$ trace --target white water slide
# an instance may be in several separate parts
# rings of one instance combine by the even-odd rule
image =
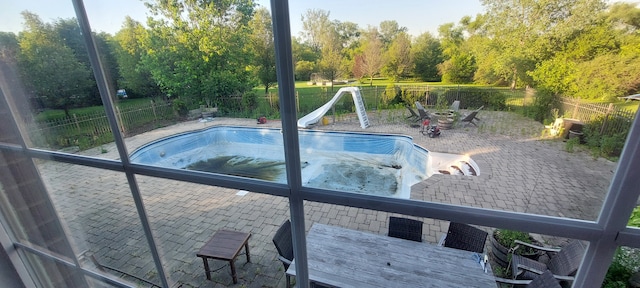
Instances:
[[[310,113],[298,120],[298,128],[307,128],[312,125],[317,123],[333,106],[336,102],[340,100],[345,93],[351,93],[354,102],[356,106],[356,111],[359,118],[360,124],[362,129],[369,127],[369,121],[366,113],[365,108],[360,91],[358,87],[344,87],[339,89],[333,98],[328,102],[319,108]]]

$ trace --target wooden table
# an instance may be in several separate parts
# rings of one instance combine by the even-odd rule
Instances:
[[[421,242],[417,242],[315,223],[307,236],[308,267],[310,280],[338,287],[497,287],[493,274],[488,265],[486,274],[478,262],[473,259],[475,253],[471,252],[438,246]],[[287,274],[296,276],[295,263],[291,264],[287,270]]]
[[[248,240],[252,234],[242,232],[223,230],[218,230],[212,237],[197,253],[197,257],[201,257],[203,260],[207,279],[211,281],[211,271],[208,263],[208,259],[215,259],[228,261],[230,264],[232,275],[233,283],[237,284],[237,276],[234,261],[244,245],[245,249],[247,262],[250,262],[250,256],[248,244]]]

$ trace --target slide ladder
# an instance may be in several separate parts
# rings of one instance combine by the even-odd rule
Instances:
[[[339,89],[332,99],[325,104],[319,108],[306,115],[298,120],[298,128],[307,128],[312,125],[316,124],[341,98],[345,93],[350,93],[356,106],[356,112],[358,116],[360,123],[361,128],[365,129],[370,126],[367,114],[366,113],[364,103],[360,91],[358,87],[344,87]]]

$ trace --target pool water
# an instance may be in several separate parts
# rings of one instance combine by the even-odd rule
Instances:
[[[411,186],[428,178],[433,174],[442,174],[431,167],[432,158],[427,150],[414,144],[411,137],[402,135],[303,130],[299,130],[299,136],[303,186],[391,197],[409,198]],[[227,126],[216,126],[206,129],[178,134],[154,141],[135,150],[130,156],[131,162],[178,169],[187,169],[286,183],[283,139],[280,129]]]

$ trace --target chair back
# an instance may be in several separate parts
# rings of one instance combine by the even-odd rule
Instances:
[[[557,254],[550,258],[549,262],[547,265],[549,269],[554,275],[567,276],[574,276],[578,269],[585,252],[586,247],[578,240],[572,240],[565,246],[561,248],[561,249]]]
[[[455,112],[459,111],[460,100],[459,102],[459,100],[455,100],[450,107],[450,110]]]
[[[422,242],[422,234],[423,222],[418,220],[390,216],[389,219],[389,225],[388,236],[398,238],[420,242]]]
[[[463,122],[467,122],[471,121],[477,116],[478,112],[479,111],[474,111],[472,112],[461,120]]]
[[[288,260],[293,261],[294,258],[293,247],[291,229],[291,225],[290,220],[286,220],[280,227],[277,231],[272,240],[280,256]],[[285,269],[290,265],[284,263]]]
[[[445,239],[444,246],[446,247],[463,250],[479,253],[483,253],[486,240],[488,233],[482,230],[466,224],[461,223],[451,222],[449,225],[448,231]]]
[[[545,270],[545,272],[544,273],[537,276],[525,287],[530,288],[561,288],[561,286],[558,281],[558,280],[555,279],[553,275],[549,270]]]
[[[417,109],[420,116],[419,116],[421,120],[427,119],[431,119],[430,115],[429,114],[425,108],[421,105],[419,101],[416,101],[415,104]]]

